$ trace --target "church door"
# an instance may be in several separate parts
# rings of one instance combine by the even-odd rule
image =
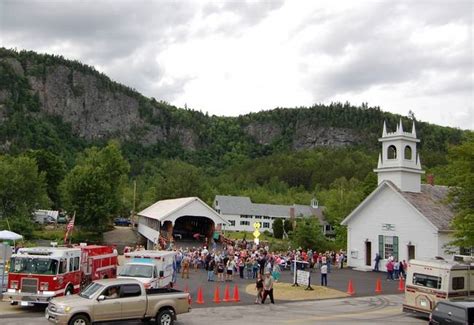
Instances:
[[[366,261],[365,261],[367,266],[371,266],[371,259],[372,254],[371,251],[371,243],[372,242],[369,241],[365,242],[365,253]]]
[[[408,250],[408,261],[412,259],[415,259],[415,246],[413,245],[409,245],[407,246]]]

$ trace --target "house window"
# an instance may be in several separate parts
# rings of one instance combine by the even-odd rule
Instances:
[[[255,216],[255,219],[262,219],[262,216]]]
[[[263,219],[267,219],[266,220],[270,219],[274,219],[275,218],[271,218],[268,216],[263,216]]]
[[[270,226],[269,222],[263,222],[262,224],[262,228],[270,228]]]
[[[242,215],[239,217],[246,219],[250,219],[253,217],[250,215]]]
[[[391,256],[395,257],[393,258],[398,261],[398,237],[396,236],[387,236],[379,235],[379,253],[384,259],[388,259]]]
[[[229,220],[229,222],[230,226],[235,226],[235,220]]]
[[[250,221],[240,221],[240,225],[243,226],[249,226],[250,225]]]

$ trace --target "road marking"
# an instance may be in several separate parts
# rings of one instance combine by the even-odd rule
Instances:
[[[285,323],[290,323],[288,324],[306,322],[316,320],[328,320],[340,318],[344,318],[351,317],[359,315],[368,315],[387,314],[391,314],[395,315],[397,311],[401,313],[401,308],[399,307],[393,307],[391,308],[385,308],[381,310],[355,312],[342,314],[323,316],[317,316],[309,318],[301,319],[296,319],[285,321]]]

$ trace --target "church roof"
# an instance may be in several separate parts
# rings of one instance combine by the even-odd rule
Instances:
[[[421,193],[403,192],[397,189],[408,202],[412,205],[430,221],[439,231],[447,231],[451,230],[451,223],[454,217],[454,208],[453,204],[448,202],[449,188],[450,187],[437,185],[421,184]]]
[[[385,180],[355,209],[340,223],[343,225],[347,225],[350,219],[359,212],[361,208],[370,202],[373,197],[383,188],[387,186],[398,193],[415,209],[422,215],[435,227],[440,231],[452,231],[451,224],[454,217],[454,208],[453,204],[448,202],[448,197],[450,188],[446,186],[423,184],[421,184],[421,193],[401,191],[397,186],[390,181]]]

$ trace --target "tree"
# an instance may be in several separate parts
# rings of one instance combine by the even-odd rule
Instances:
[[[89,230],[92,230],[100,233],[107,229],[111,222],[112,218],[121,208],[121,196],[123,185],[125,183],[127,174],[129,170],[129,166],[122,156],[118,144],[114,142],[110,142],[106,147],[101,150],[95,147],[86,150],[76,166],[69,172],[61,184],[64,205],[69,213],[76,212],[76,223]]]
[[[456,204],[456,215],[452,224],[455,231],[454,235],[456,239],[453,242],[455,245],[468,248],[474,247],[474,136],[472,133],[464,143],[451,149],[449,153],[449,164],[447,169],[452,173],[450,183],[453,187],[452,192],[452,197]]]
[[[59,185],[63,179],[66,173],[66,166],[63,160],[58,156],[46,150],[32,150],[27,152],[27,156],[31,157],[35,159],[40,172],[44,172],[46,180],[47,185],[46,189],[49,197],[53,204],[53,209],[58,209],[61,207],[60,200]]]
[[[286,219],[284,220],[284,224],[283,226],[286,233],[288,234],[293,231],[293,221],[290,219]]]
[[[336,244],[340,247],[346,247],[347,237],[346,227],[340,225],[341,221],[355,209],[365,197],[364,191],[366,191],[371,187],[367,184],[373,184],[372,177],[367,177],[367,181],[363,183],[355,179],[348,180],[344,178],[336,179],[331,185],[329,190],[320,192],[320,196],[325,206],[324,214],[327,220],[334,228],[336,235]]]
[[[49,207],[50,203],[46,191],[46,182],[44,173],[39,172],[35,160],[24,156],[16,157],[4,156],[0,156],[0,217],[2,220],[1,228],[7,228],[9,224],[12,231],[16,231],[28,238],[32,231],[32,212],[39,207]]]
[[[273,235],[275,238],[282,239],[283,237],[283,220],[280,218],[276,218],[273,222]]]
[[[296,226],[291,237],[293,245],[296,247],[300,247],[304,249],[311,249],[319,251],[325,251],[331,248],[331,244],[325,237],[322,232],[321,226],[318,219],[314,218],[298,218],[296,224]]]

